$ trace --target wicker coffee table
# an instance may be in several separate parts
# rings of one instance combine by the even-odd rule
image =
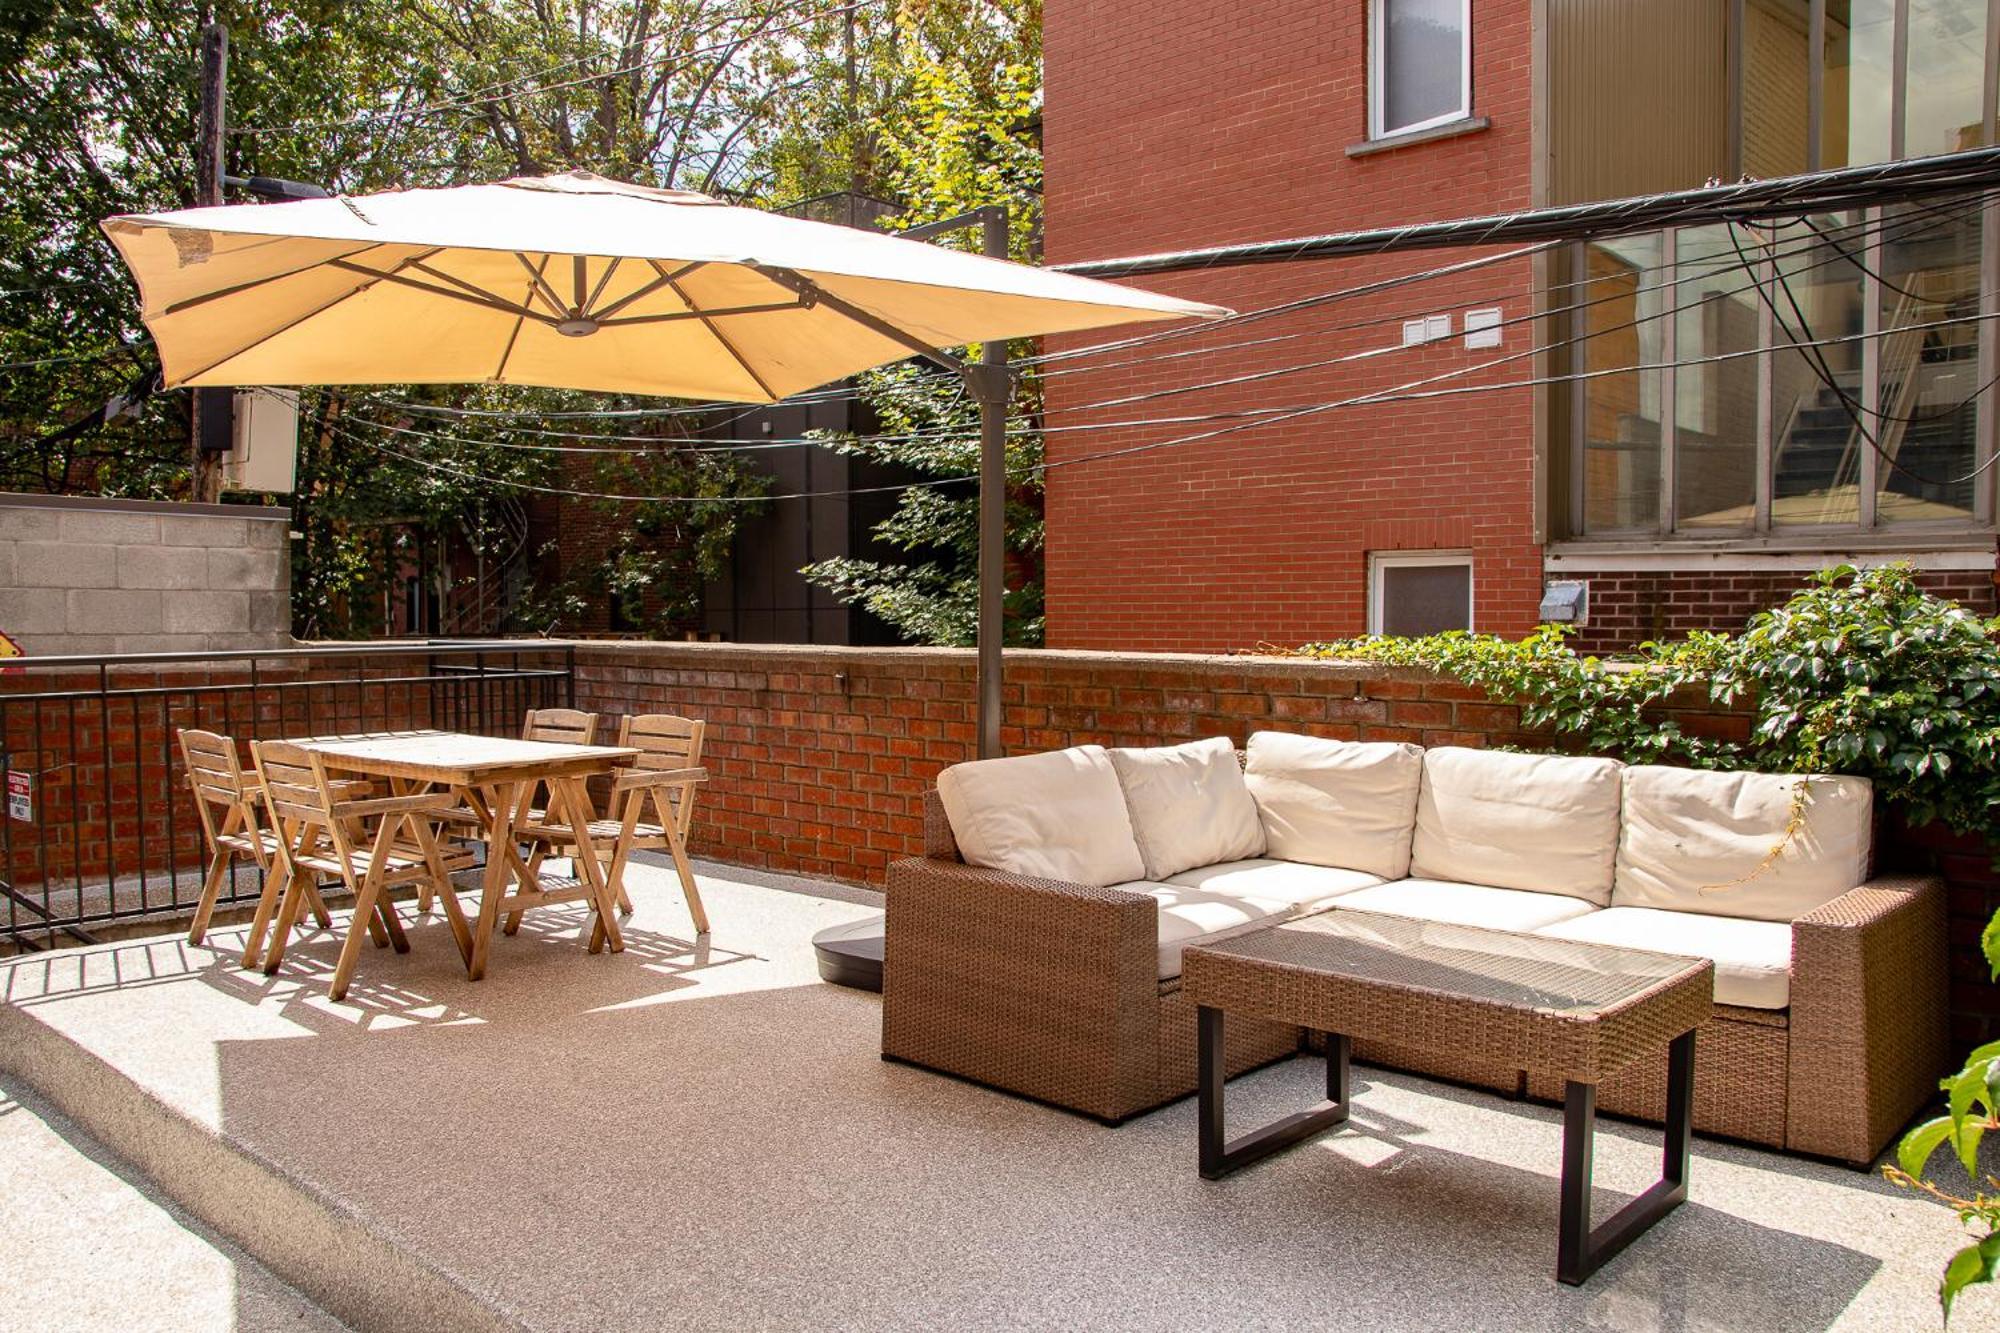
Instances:
[[[1711,1012],[1713,966],[1710,961],[1358,912],[1334,911],[1185,950],[1182,988],[1197,1009],[1199,1029],[1199,1166],[1204,1178],[1217,1179],[1347,1120],[1349,1043],[1356,1038],[1476,1055],[1485,1062],[1558,1075],[1567,1080],[1557,1270],[1561,1282],[1578,1285],[1686,1197],[1693,1093],[1694,1031]],[[1224,1012],[1301,1026],[1327,1035],[1326,1101],[1232,1141],[1225,1138],[1222,1043]],[[1634,1060],[1656,1056],[1667,1051],[1668,1089],[1662,1178],[1598,1227],[1591,1227],[1590,1204],[1597,1083]]]

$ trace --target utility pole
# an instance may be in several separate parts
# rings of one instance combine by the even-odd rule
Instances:
[[[224,203],[223,154],[224,147],[228,33],[225,24],[213,20],[204,26],[201,36],[201,78],[195,191],[197,207]],[[198,388],[193,391],[190,488],[191,501],[212,504],[220,498],[222,457],[233,446],[233,393],[230,389]]]

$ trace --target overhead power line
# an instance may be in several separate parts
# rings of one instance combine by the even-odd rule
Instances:
[[[1056,271],[1104,279],[1245,265],[1383,254],[1406,250],[1525,242],[1558,243],[1621,235],[1704,221],[1750,223],[1990,188],[2000,183],[2000,147],[1983,147],[1950,154],[1668,192],[1619,200],[1522,210],[1509,213],[1132,257],[1054,265]]]

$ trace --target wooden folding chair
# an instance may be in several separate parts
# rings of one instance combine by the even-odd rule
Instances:
[[[178,731],[178,739],[209,857],[206,873],[188,937],[190,945],[202,944],[223,885],[236,861],[247,859],[256,865],[263,890],[243,956],[243,966],[252,967],[261,952],[262,935],[269,921],[277,838],[258,813],[263,794],[254,776],[243,770],[234,738],[204,730],[189,728]],[[321,928],[331,924],[331,917],[315,886],[308,883],[305,898]]]
[[[429,882],[441,898],[462,959],[471,961],[471,933],[438,842],[439,817],[454,804],[449,792],[344,799],[342,781],[331,778],[319,754],[288,742],[258,742],[252,748],[268,814],[277,833],[276,848],[284,888],[275,935],[263,968],[268,975],[279,969],[285,944],[305,898],[304,887],[316,873],[339,878],[354,895],[353,913],[329,990],[336,1002],[346,995],[364,933],[405,953],[409,944],[387,892],[398,885]]]
[[[598,714],[568,708],[529,709],[524,716],[522,739],[549,743],[593,745],[599,721]],[[455,804],[443,816],[443,822],[449,825],[448,836],[476,840],[484,835],[484,824],[478,813],[465,804]],[[530,811],[529,823],[540,824],[545,817],[546,794],[544,784],[538,783],[529,800],[538,807]],[[433,894],[427,885],[418,890],[418,910],[427,913],[431,910]]]
[[[622,913],[629,914],[633,908],[623,886],[623,872],[634,850],[667,850],[674,863],[698,934],[709,934],[710,927],[684,847],[692,822],[696,789],[708,776],[699,763],[706,725],[701,720],[662,714],[628,716],[621,721],[617,745],[639,749],[640,755],[631,768],[615,773],[607,818],[591,820],[588,831],[599,847],[613,847],[607,878],[615,890]],[[538,865],[547,854],[575,853],[575,845],[562,828],[536,823],[527,830],[538,839],[530,865]],[[518,926],[518,913],[507,918],[508,934]]]

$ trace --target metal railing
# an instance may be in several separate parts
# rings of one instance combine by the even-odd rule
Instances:
[[[195,726],[243,740],[427,728],[494,735],[517,735],[526,709],[574,704],[574,649],[564,643],[440,641],[232,652],[187,652],[20,659],[0,681],[0,787],[8,805],[0,815],[0,940],[25,948],[43,947],[61,936],[92,943],[91,925],[193,909],[207,861],[177,742],[179,729]],[[234,867],[219,902],[253,901],[261,887],[254,865]]]

